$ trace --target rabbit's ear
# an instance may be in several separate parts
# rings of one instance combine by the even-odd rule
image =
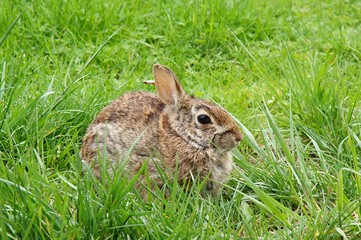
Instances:
[[[166,67],[162,66],[159,64],[155,64],[153,67],[153,71],[156,89],[159,96],[163,102],[169,105],[176,105],[180,99],[184,96],[185,93],[180,85],[176,76],[171,70]]]

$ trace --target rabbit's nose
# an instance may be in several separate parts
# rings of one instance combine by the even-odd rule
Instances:
[[[240,142],[243,138],[243,137],[242,133],[238,131],[235,136],[235,140],[238,142]]]

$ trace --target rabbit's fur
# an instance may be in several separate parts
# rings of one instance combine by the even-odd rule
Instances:
[[[231,150],[239,144],[242,135],[232,118],[225,110],[209,101],[198,99],[185,94],[174,73],[166,67],[157,64],[153,66],[154,82],[158,95],[147,92],[130,92],[125,94],[101,110],[101,111],[89,127],[83,140],[81,156],[84,161],[91,165],[95,175],[100,177],[100,160],[109,159],[107,170],[111,176],[115,168],[123,163],[125,164],[124,173],[131,178],[140,170],[144,163],[147,163],[146,171],[152,184],[157,184],[160,188],[164,184],[160,177],[159,168],[170,177],[177,170],[179,184],[192,183],[197,176],[201,180],[208,178],[203,191],[214,196],[220,193],[221,183],[225,183],[232,168],[232,157]],[[137,187],[142,197],[147,198],[147,192],[139,182],[145,182],[143,174],[139,176]]]

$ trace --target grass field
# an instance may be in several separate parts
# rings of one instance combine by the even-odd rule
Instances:
[[[0,239],[267,239],[361,239],[361,95],[361,2],[352,0],[326,1],[245,0],[147,1],[92,0],[88,1],[43,0],[25,1],[0,0]],[[141,84],[141,80],[152,79],[151,67],[156,62],[166,65],[176,72],[186,90],[198,97],[212,99],[225,107],[237,120],[244,134],[244,140],[234,154],[235,168],[221,197],[214,199],[202,199],[196,194],[186,194],[174,183],[171,198],[164,199],[158,191],[149,203],[142,202],[132,188],[132,183],[120,177],[108,185],[82,170],[79,154],[82,138],[88,125],[101,108],[126,91],[137,90],[155,91],[152,87]]]

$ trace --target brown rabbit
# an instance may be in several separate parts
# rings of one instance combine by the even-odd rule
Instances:
[[[202,193],[208,193],[214,196],[220,193],[221,183],[225,183],[232,168],[232,157],[231,150],[237,146],[242,138],[242,134],[230,115],[223,109],[209,101],[198,99],[188,95],[184,92],[174,73],[169,69],[156,63],[153,67],[154,82],[158,95],[147,92],[128,92],[104,108],[89,127],[84,138],[81,153],[82,159],[93,167],[93,171],[96,176],[100,177],[100,161],[104,159],[110,160],[107,166],[108,173],[112,175],[114,169],[123,163],[125,165],[124,171],[131,179],[147,162],[146,171],[152,183],[162,187],[164,183],[160,177],[159,168],[170,177],[178,167],[177,179],[180,184],[191,183],[197,176],[201,180],[208,178]],[[143,173],[139,178],[136,186],[143,198],[147,199],[147,190],[140,185],[145,182]]]

